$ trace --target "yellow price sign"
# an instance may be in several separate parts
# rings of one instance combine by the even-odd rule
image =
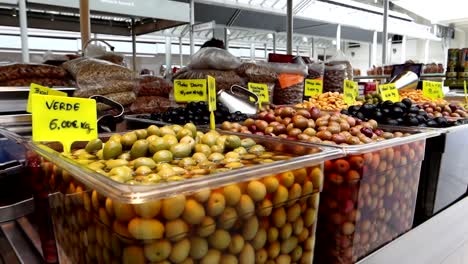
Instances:
[[[319,79],[306,79],[305,82],[304,96],[308,97],[312,97],[317,96],[323,93],[323,80]]]
[[[270,102],[269,97],[268,85],[267,84],[257,83],[253,83],[249,82],[248,85],[248,90],[253,93],[256,94],[259,100],[259,107],[264,103],[268,103]],[[250,101],[254,102],[256,100],[255,99],[251,97],[250,100]]]
[[[181,80],[174,80],[174,97],[176,102],[184,102],[203,101],[207,101],[207,84],[205,79],[201,79]]]
[[[208,105],[210,113],[210,129],[214,130],[216,125],[214,111],[216,111],[216,99],[217,94],[216,93],[216,81],[214,77],[208,75],[207,77],[208,89]]]
[[[64,151],[70,152],[72,143],[76,141],[88,141],[97,138],[98,134],[97,123],[96,101],[92,99],[32,94],[32,132],[34,141],[60,141],[63,145]]]
[[[423,95],[432,99],[437,99],[444,98],[444,94],[442,88],[442,84],[441,82],[423,81]]]
[[[27,108],[27,112],[31,113],[32,111],[31,104],[32,96],[33,94],[48,95],[62,96],[67,97],[68,95],[67,93],[59,91],[54,90],[48,87],[43,86],[33,83],[31,83],[28,97]]]
[[[398,90],[396,88],[395,84],[391,83],[393,84],[383,84],[378,86],[379,90],[379,92],[381,95],[383,101],[385,101],[389,100],[393,102],[399,102],[400,100],[400,98]]]
[[[215,78],[211,76],[207,76],[208,88],[208,101],[209,111],[216,111],[216,82]]]
[[[348,80],[344,80],[343,91],[343,98],[346,104],[350,105],[354,105],[356,102],[356,98],[358,95],[358,84],[355,82]]]

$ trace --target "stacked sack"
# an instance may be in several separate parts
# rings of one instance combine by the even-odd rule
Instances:
[[[137,81],[134,77],[134,73],[130,70],[122,66],[106,61],[93,58],[84,57],[65,62],[62,66],[72,75],[76,82],[77,89],[74,93],[74,97],[82,97],[86,98],[95,95],[102,95],[123,105],[124,106],[130,106],[136,99],[134,91]],[[99,103],[98,104],[98,111],[107,110],[112,107]]]
[[[278,78],[278,74],[274,70],[270,69],[267,65],[258,63],[249,62],[245,62],[235,70],[237,74],[244,79],[244,83],[254,83],[267,84],[268,88],[269,102],[273,104],[274,90],[275,84]]]
[[[154,76],[148,75],[142,75],[139,80],[139,85],[135,91],[137,97],[135,102],[130,106],[130,111],[135,114],[148,113],[154,113],[163,112],[167,110],[171,105],[170,96],[172,92],[172,84],[162,78]]]
[[[242,64],[239,59],[235,57],[227,51],[223,49],[211,47],[201,49],[191,57],[191,59],[187,67],[182,69],[173,76],[173,80],[180,79],[206,79],[209,74],[216,79],[216,89],[219,90],[223,89],[228,90],[233,85],[243,85],[245,84],[243,80],[234,70]]]
[[[0,64],[0,86],[28,86],[32,83],[40,84],[40,85],[52,87],[53,86],[71,86],[72,84],[69,74],[63,68],[55,66],[42,64],[40,64],[7,63],[9,64]]]

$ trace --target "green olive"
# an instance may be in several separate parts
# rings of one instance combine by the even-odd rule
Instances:
[[[103,144],[101,140],[98,138],[99,139],[94,139],[88,142],[85,148],[85,149],[88,153],[92,153],[97,151],[101,149]]]
[[[146,166],[150,168],[150,169],[154,169],[157,165],[153,159],[146,157],[141,157],[134,160],[134,168],[137,168],[141,166]]]
[[[193,135],[192,131],[188,129],[183,128],[177,132],[177,139],[179,139],[179,140],[186,136],[188,136],[192,137]]]
[[[170,135],[171,135],[175,136],[176,134],[172,128],[168,126],[164,126],[159,129],[161,136]]]
[[[209,156],[211,153],[211,147],[205,144],[196,144],[195,147],[194,151],[198,153],[202,153],[206,155],[204,156]]]
[[[218,218],[219,227],[223,229],[228,230],[232,228],[235,224],[238,218],[237,213],[237,211],[232,207],[227,207]]]
[[[201,137],[201,140],[202,144],[205,144],[211,147],[212,146],[216,144],[217,136],[215,133],[209,132],[205,134]]]
[[[203,153],[199,152],[192,154],[192,159],[197,163],[202,163],[200,162],[206,161],[208,160],[207,156]]]
[[[131,156],[129,152],[125,152],[123,153],[116,158],[121,159],[129,161],[131,160]]]
[[[186,124],[185,124],[183,128],[186,129],[190,130],[192,133],[192,137],[194,137],[194,139],[197,135],[197,130],[196,126],[192,123],[188,123]]]
[[[166,240],[158,240],[158,241],[147,244],[145,244],[144,249],[144,253],[146,258],[151,261],[162,261],[168,258],[172,249],[172,246],[170,242]]]
[[[253,139],[249,138],[246,138],[241,140],[241,146],[247,149],[248,149],[253,146],[257,144],[256,143]]]
[[[221,214],[225,208],[225,201],[224,196],[220,193],[212,192],[209,199],[208,198],[207,207],[207,214],[210,216],[217,216]]]
[[[162,223],[155,219],[151,219],[133,218],[128,224],[128,230],[131,235],[137,239],[162,239],[165,229]]]
[[[153,156],[153,160],[157,163],[167,162],[171,162],[173,159],[173,154],[171,151],[167,150],[159,150],[161,151],[157,151]]]
[[[88,168],[95,170],[99,169],[103,169],[105,166],[106,165],[102,162],[100,161],[97,161],[93,162],[89,164],[88,163]]]
[[[169,127],[177,134],[179,131],[183,129],[184,128],[180,125],[176,124],[172,125]]]
[[[240,253],[239,258],[239,263],[242,264],[251,264],[255,263],[255,252],[252,246],[248,243],[247,242],[244,246],[244,247]]]
[[[173,168],[164,168],[158,171],[158,175],[159,175],[164,179],[166,179],[173,176],[177,176],[176,173]]]
[[[193,150],[194,146],[195,148],[196,143],[195,139],[192,137],[190,136],[186,136],[182,138],[179,141],[179,143],[182,143],[189,144]]]
[[[150,167],[143,165],[141,166],[139,166],[135,171],[135,175],[140,176],[148,175],[148,174],[152,173],[152,169]]]
[[[209,155],[208,160],[216,163],[222,161],[224,159],[224,155],[220,153],[213,153]]]
[[[110,170],[111,169],[122,166],[124,166],[128,165],[128,161],[126,160],[121,159],[117,159],[115,160],[109,160],[105,162],[105,164],[106,168]]]
[[[104,144],[103,151],[103,159],[107,160],[115,158],[121,154],[122,152],[122,146],[120,143],[120,141],[113,141],[109,140]]]
[[[225,157],[224,156],[226,162],[235,162],[240,160],[240,156],[239,153],[237,153],[232,151],[227,153],[226,152]]]
[[[213,249],[209,249],[206,255],[201,259],[200,264],[216,264],[220,263],[221,257],[221,252],[217,250]]]
[[[234,184],[232,184],[223,188],[223,194],[225,198],[227,206],[235,206],[239,201],[242,194],[242,193],[238,185]]]
[[[242,234],[244,238],[244,239],[249,241],[253,239],[255,236],[257,232],[259,227],[259,223],[257,218],[256,216],[252,216],[245,222],[243,227]]]
[[[236,208],[238,215],[244,219],[250,218],[254,213],[255,211],[255,206],[253,200],[248,195],[244,194],[242,196],[241,194],[240,200]]]
[[[238,264],[238,262],[237,257],[231,254],[223,254],[221,257],[220,264]]]
[[[103,160],[104,159],[103,154],[103,149],[98,150],[96,153],[96,157],[97,155],[98,159]]]
[[[122,167],[117,167],[110,170],[109,175],[111,177],[115,177],[119,178],[124,179],[124,181],[130,180],[134,177],[132,177],[133,173],[132,169],[126,166],[120,166]]]
[[[172,146],[171,146],[170,150],[175,158],[183,158],[187,157],[191,154],[192,148],[190,144],[182,143],[178,143]]]
[[[130,153],[132,159],[136,159],[140,157],[144,157],[147,155],[149,146],[149,142],[145,139],[140,139],[136,141],[131,148]]]
[[[139,217],[150,219],[156,216],[160,211],[161,205],[161,201],[159,200],[153,200],[155,201],[150,201],[140,204],[134,204],[133,206],[134,210]]]
[[[119,134],[114,134],[107,140],[110,141],[115,141],[120,142],[121,135]]]
[[[205,216],[205,210],[203,206],[195,200],[193,199],[188,199],[186,202],[183,214],[182,213],[182,218],[188,223],[192,225],[200,224],[204,218]]]
[[[223,250],[227,248],[230,244],[231,240],[231,237],[228,231],[222,229],[218,229],[212,234],[208,237],[208,240],[211,247],[219,250]]]
[[[245,241],[243,237],[241,235],[237,234],[232,236],[231,241],[229,247],[229,251],[231,254],[235,254],[235,255],[241,252],[244,247],[245,243]]]
[[[166,222],[165,229],[165,235],[170,241],[175,242],[179,241],[186,237],[189,230],[189,227],[187,223],[180,219],[176,219],[171,221]]]
[[[214,153],[224,153],[225,149],[223,145],[214,145],[211,147],[211,151]]]
[[[162,137],[158,137],[149,142],[149,153],[152,154],[156,153],[157,151],[164,150],[168,150],[170,147],[169,143],[165,141]]]
[[[238,136],[232,135],[228,135],[224,143],[225,148],[230,149],[235,149],[241,146],[241,140]]]
[[[228,135],[220,135],[222,136],[218,136],[216,139],[216,145],[224,146],[227,136]]]
[[[147,129],[147,133],[149,136],[154,135],[159,136],[161,135],[159,127],[158,127],[155,125],[150,125]]]
[[[128,132],[121,136],[120,141],[124,149],[131,149],[132,145],[138,140],[137,134],[133,131],[132,132]]]
[[[239,147],[233,150],[233,151],[241,155],[246,154],[247,154],[247,152],[246,148],[243,147]]]
[[[151,173],[146,176],[144,181],[142,182],[147,183],[158,183],[162,181],[163,179],[160,175],[155,173]]]
[[[146,139],[148,135],[147,130],[145,129],[139,129],[134,131],[138,139]]]
[[[179,263],[185,260],[188,256],[190,252],[190,242],[187,238],[178,242],[173,245],[171,253],[169,257],[171,263]]]
[[[260,228],[257,232],[257,233],[251,242],[255,250],[259,250],[263,248],[265,246],[267,239],[267,233],[265,229],[264,228]]]
[[[202,258],[207,254],[208,250],[208,243],[206,240],[206,239],[199,237],[192,237],[190,240],[191,243],[190,252],[189,254],[192,259],[198,260]]]
[[[265,148],[261,145],[255,145],[251,147],[248,150],[249,153],[252,154],[259,155],[263,154],[264,151],[265,153]]]
[[[162,137],[163,139],[169,146],[170,147],[178,143],[178,140],[176,136],[174,135],[165,135]]]
[[[163,200],[162,205],[162,215],[168,220],[173,220],[181,216],[184,210],[186,200],[185,195],[181,195],[179,194]]]
[[[198,227],[196,233],[201,237],[207,237],[213,233],[216,229],[216,222],[211,217],[207,216],[206,215]]]

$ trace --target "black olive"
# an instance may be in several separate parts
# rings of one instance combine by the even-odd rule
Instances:
[[[421,115],[417,115],[416,118],[418,119],[419,123],[424,123],[428,120],[427,119],[425,116]]]
[[[411,99],[407,98],[406,98],[402,100],[402,102],[407,108],[411,108],[412,104],[412,103]]]
[[[384,101],[382,105],[384,105],[382,106],[388,108],[393,106],[393,102],[389,100],[385,100],[387,101]]]
[[[342,114],[349,115],[349,114],[348,110],[344,109],[343,110],[342,109],[340,113]]]
[[[406,120],[406,124],[409,126],[418,126],[419,124],[419,120],[415,117],[407,117]]]
[[[399,107],[405,111],[406,113],[407,109],[407,106],[401,102],[397,102],[393,104],[395,105],[393,106]]]
[[[404,122],[403,118],[398,118],[395,120],[399,123],[397,124],[401,124],[400,125],[404,123]]]
[[[365,117],[363,113],[359,112],[358,113],[357,112],[355,116],[360,119],[364,119],[364,117]]]
[[[349,112],[357,112],[358,111],[360,107],[358,106],[350,106],[348,109]]]
[[[390,110],[385,108],[381,110],[383,115],[385,116],[383,117],[388,117],[390,114]]]
[[[439,125],[443,127],[447,126],[448,122],[448,120],[444,117],[438,117],[434,119]]]
[[[383,114],[379,111],[375,111],[377,112],[374,112],[374,118],[378,120],[381,120],[383,118]]]
[[[395,117],[399,117],[403,116],[404,112],[402,108],[395,106],[397,107],[393,107],[391,110],[391,114]]]
[[[398,125],[398,121],[397,121],[394,119],[387,119],[386,118],[385,123],[389,125],[396,126]]]
[[[430,127],[438,127],[438,125],[436,121],[434,120],[428,120],[426,123],[427,126]]]

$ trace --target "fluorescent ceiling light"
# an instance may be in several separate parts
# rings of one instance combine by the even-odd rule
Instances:
[[[273,34],[272,33],[268,33],[267,36],[268,39],[273,39]]]
[[[332,40],[332,44],[335,45],[337,44],[336,40]]]
[[[305,35],[302,39],[303,42],[308,42],[307,36],[306,38]]]

